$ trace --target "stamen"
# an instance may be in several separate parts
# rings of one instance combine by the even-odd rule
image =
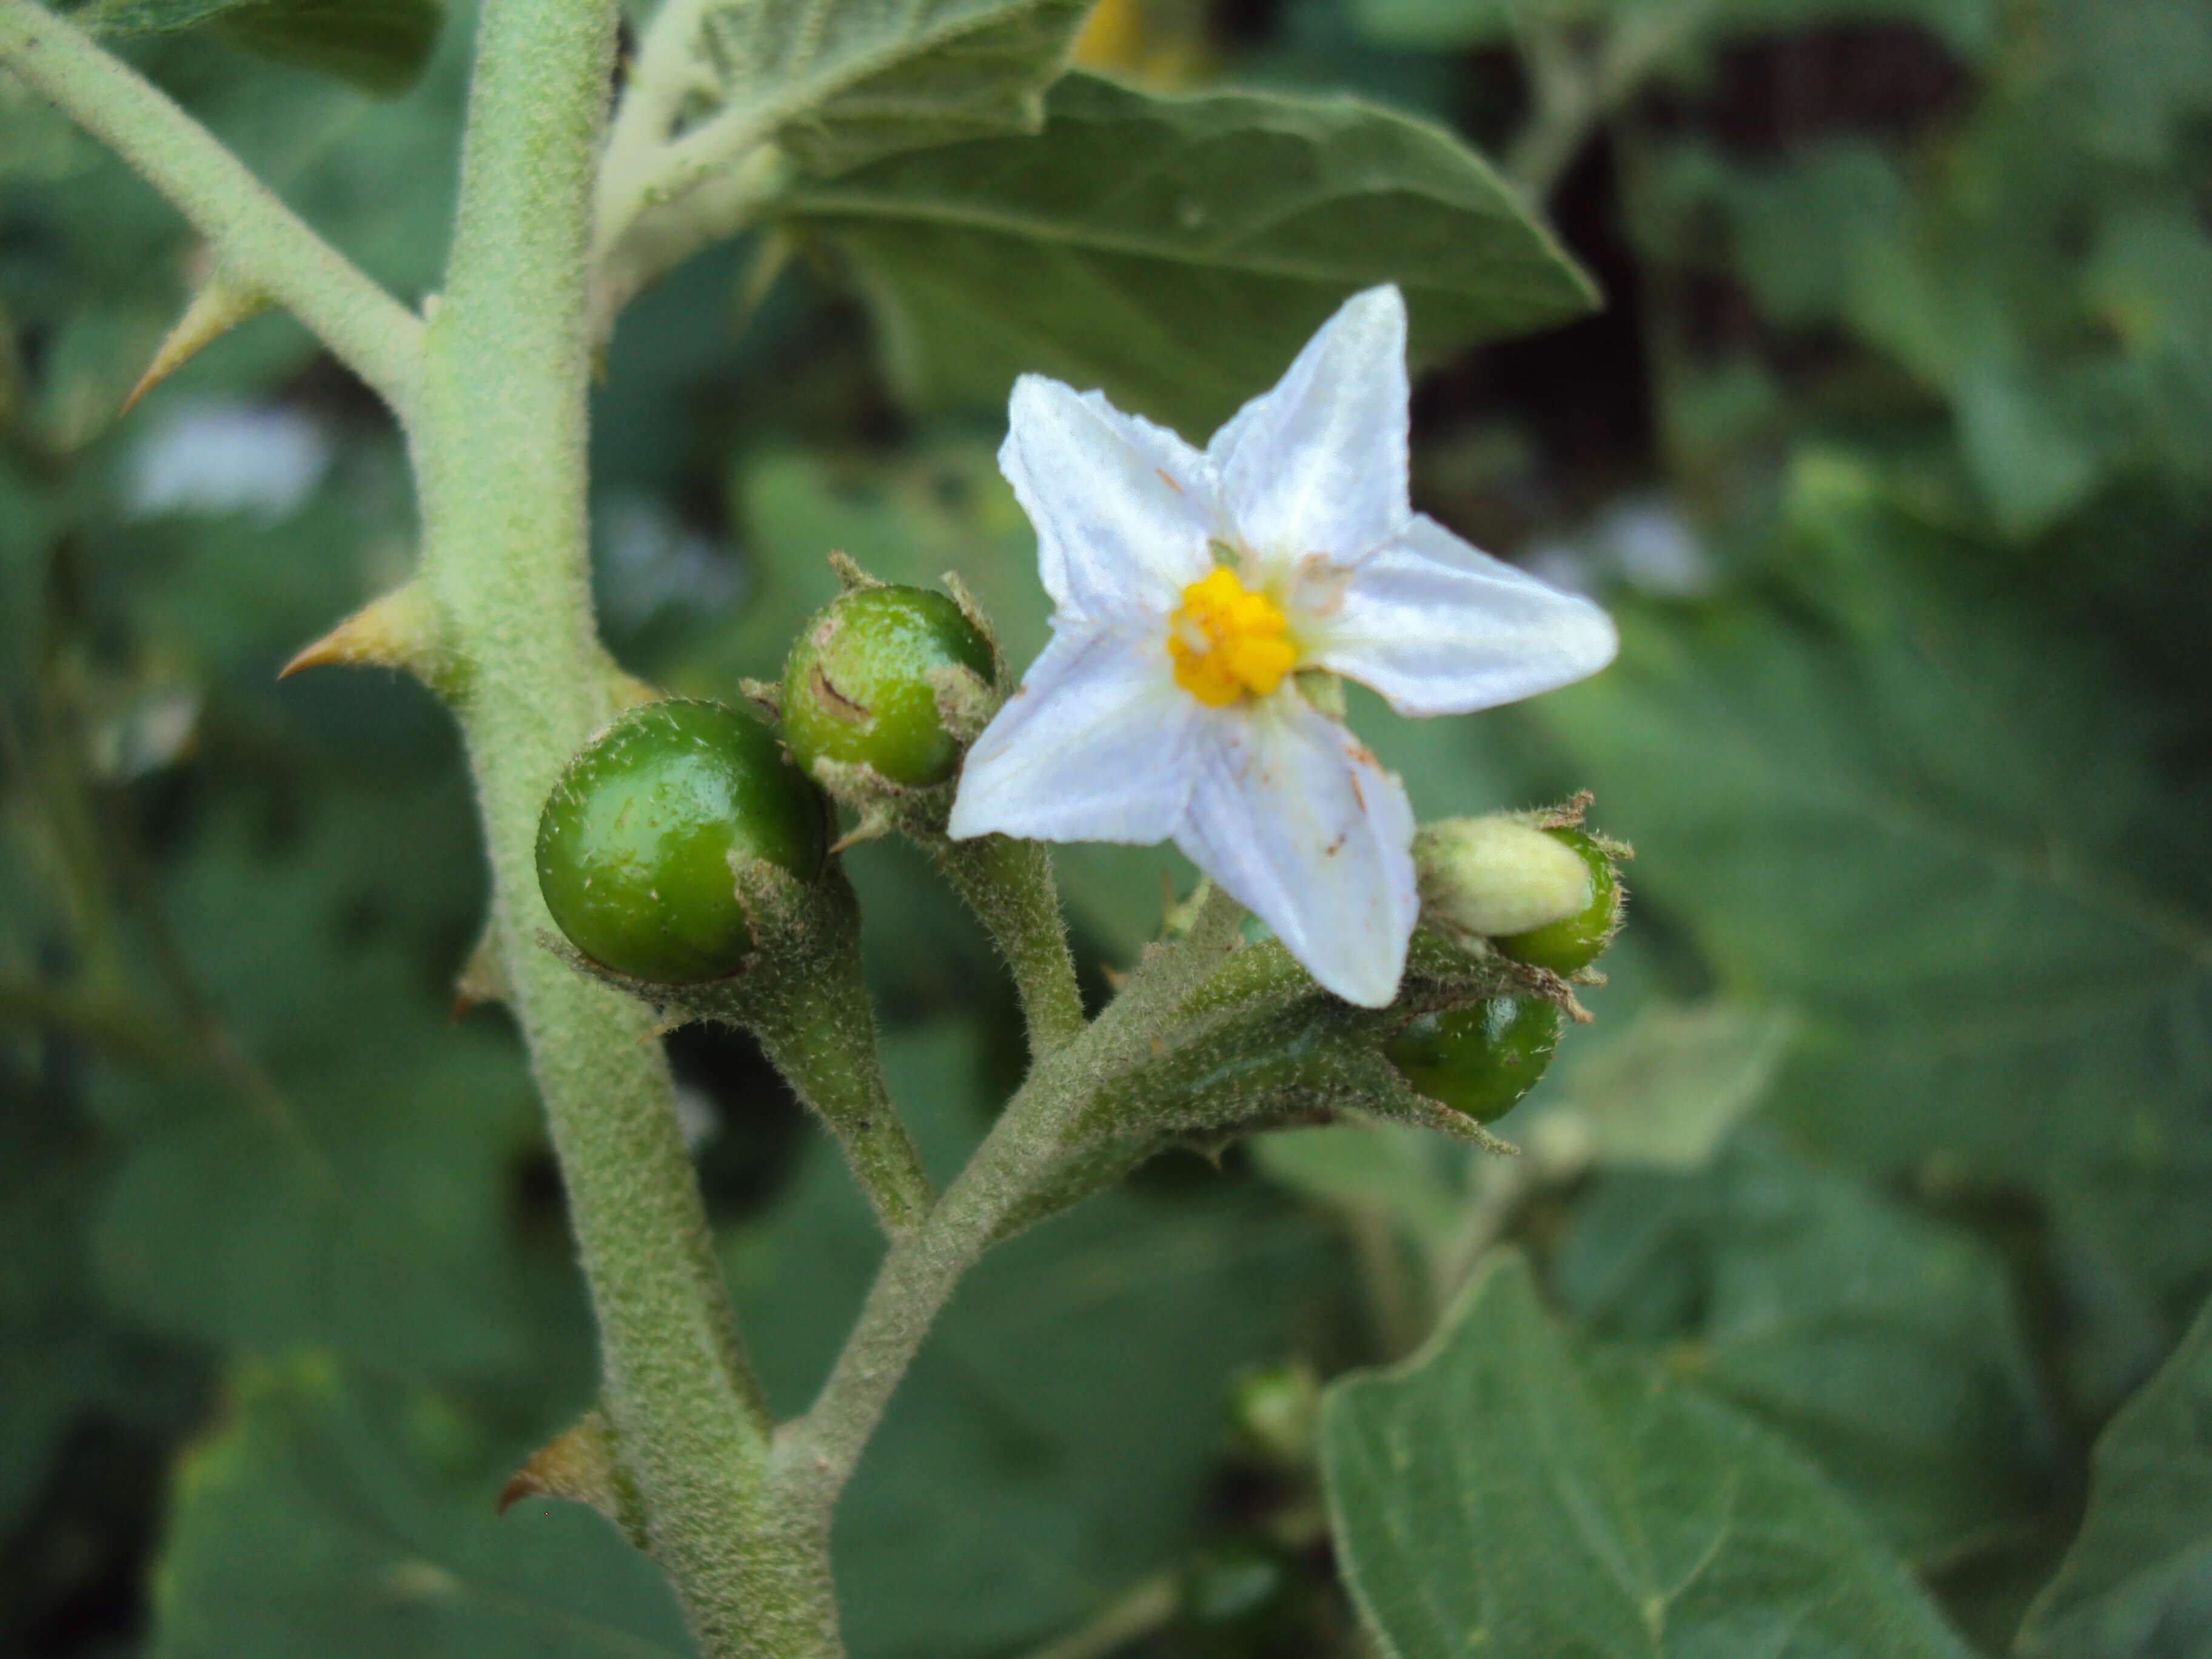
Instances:
[[[1293,667],[1298,654],[1282,611],[1264,594],[1248,590],[1229,567],[1218,565],[1207,575],[1183,589],[1182,607],[1170,617],[1167,645],[1177,683],[1210,707],[1224,707],[1248,695],[1268,695]]]

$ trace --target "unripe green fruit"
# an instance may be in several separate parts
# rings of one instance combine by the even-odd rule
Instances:
[[[811,773],[818,759],[866,766],[894,783],[916,787],[942,783],[957,771],[963,751],[963,739],[947,728],[931,671],[966,670],[989,685],[994,667],[990,645],[951,599],[936,592],[906,586],[880,586],[848,591],[816,614],[795,641],[786,666],[781,711],[786,737],[800,766]]]
[[[1559,1041],[1564,1023],[1560,1008],[1547,1000],[1499,995],[1466,1007],[1419,1015],[1390,1040],[1385,1052],[1416,1091],[1482,1123],[1492,1122],[1519,1102],[1543,1075]]]
[[[1603,951],[1615,927],[1621,896],[1618,875],[1611,858],[1595,839],[1578,829],[1561,827],[1545,831],[1575,852],[1590,872],[1591,895],[1588,902],[1574,914],[1533,929],[1493,940],[1498,949],[1513,958],[1566,975],[1585,967]]]
[[[1249,1369],[1233,1380],[1230,1398],[1231,1421],[1242,1446],[1279,1466],[1294,1468],[1310,1462],[1318,1435],[1322,1385],[1310,1365],[1302,1358]]]
[[[804,882],[816,879],[824,865],[827,817],[821,796],[784,757],[775,736],[757,719],[716,703],[678,700],[647,703],[620,717],[572,760],[548,799],[540,822],[535,854],[541,889],[556,923],[584,956],[615,972],[659,983],[691,983],[727,976],[741,967],[752,943],[730,862],[732,854],[767,861]]]

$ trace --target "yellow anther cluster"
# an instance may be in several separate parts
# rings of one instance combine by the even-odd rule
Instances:
[[[1177,683],[1210,707],[1224,707],[1248,693],[1265,696],[1273,691],[1297,661],[1297,650],[1287,635],[1287,623],[1281,611],[1264,595],[1245,589],[1231,568],[1218,565],[1204,578],[1184,587],[1181,607],[1170,617],[1168,645]]]

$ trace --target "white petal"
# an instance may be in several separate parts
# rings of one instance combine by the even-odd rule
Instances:
[[[1405,306],[1395,287],[1382,287],[1355,295],[1313,337],[1275,387],[1250,402],[1215,435],[1206,453],[1218,471],[1223,509],[1243,543],[1264,559],[1290,559],[1316,552],[1348,566],[1401,529],[1410,513],[1407,494],[1409,416]]]
[[[1034,839],[1150,844],[1167,839],[1185,811],[1194,776],[1194,737],[1203,707],[1174,682],[1163,635],[1138,635],[1103,629],[1060,627],[1026,674],[1020,687],[980,735],[965,761],[950,820],[950,835],[962,839],[994,832]]]
[[[1269,926],[1322,986],[1349,1001],[1369,1006],[1385,1006],[1395,994],[1419,908],[1410,848],[1415,823],[1404,790],[1346,730],[1287,690],[1205,724],[1198,743],[1197,782],[1176,840],[1195,864]]]
[[[1000,465],[1037,532],[1042,581],[1061,612],[1077,620],[1158,618],[1172,609],[1185,585],[1201,577],[1212,562],[1206,544],[1218,527],[1213,477],[1206,459],[1169,431],[1116,410],[1098,392],[1079,394],[1059,381],[1024,374],[1011,395],[1009,433],[1000,453]]]
[[[1610,663],[1619,645],[1615,628],[1602,609],[1480,552],[1425,516],[1416,516],[1405,532],[1354,568],[1332,615],[1298,618],[1296,626],[1314,661],[1380,691],[1399,713],[1416,716],[1463,713],[1516,701],[1584,678]]]

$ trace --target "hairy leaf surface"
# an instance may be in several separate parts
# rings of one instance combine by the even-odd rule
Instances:
[[[604,316],[696,249],[742,228],[758,205],[753,169],[791,162],[811,175],[831,174],[887,154],[1001,131],[1035,131],[1042,123],[1043,90],[1061,70],[1088,0],[801,0],[775,6],[731,0],[664,0],[646,33],[602,162],[598,240]]]
[[[1298,347],[1353,289],[1397,282],[1411,304],[1414,354],[1425,359],[1483,340],[1566,320],[1591,304],[1591,286],[1518,198],[1480,158],[1437,129],[1352,100],[1235,94],[1162,98],[1075,74],[1052,89],[1044,132],[1034,138],[996,138],[900,155],[825,182],[797,186],[774,208],[790,225],[834,241],[851,260],[902,386],[921,400],[997,404],[1019,371],[1043,372],[1175,426],[1194,441],[1276,379]]]
[[[1987,550],[1918,523],[1856,463],[1830,454],[1800,464],[1782,547],[1790,574],[1767,595],[1690,607],[1624,604],[1622,657],[1607,673],[1537,705],[1606,807],[1607,825],[1636,842],[1638,892],[1690,928],[1742,995],[1784,999],[1807,1018],[1778,1106],[1819,1146],[1876,1171],[1942,1158],[1979,1178],[2024,1182],[2162,1294],[2191,1296],[2212,1256],[2192,1193],[2212,1164],[2212,894],[2194,848],[2198,809],[2160,782],[2170,717],[2132,693],[2080,638],[2025,613],[2021,583],[1985,575]]]
[[[434,1397],[364,1383],[325,1356],[310,1354],[276,1364],[248,1364],[238,1373],[229,1420],[183,1460],[178,1501],[156,1583],[155,1659],[688,1659],[694,1653],[672,1595],[656,1569],[599,1516],[580,1504],[532,1498],[496,1516],[500,1454]]]
[[[1556,1277],[1563,1303],[1599,1334],[1665,1347],[1680,1374],[1786,1432],[1909,1558],[1923,1562],[2021,1528],[2057,1500],[2058,1437],[2001,1261],[1968,1232],[1917,1215],[1851,1179],[1803,1163],[1764,1132],[1741,1133],[1711,1170],[1693,1177],[1628,1170],[1604,1177],[1577,1215],[1558,1257]]]
[[[1339,1558],[1364,1620],[1390,1659],[1555,1659],[1555,1656],[1723,1656],[1783,1659],[1878,1653],[1888,1659],[1964,1659],[1966,1650],[1847,1507],[1791,1449],[1736,1413],[1636,1369],[1583,1358],[1541,1310],[1526,1264],[1506,1255],[1481,1272],[1429,1346],[1398,1370],[1353,1377],[1332,1388],[1325,1408],[1322,1451]]]

